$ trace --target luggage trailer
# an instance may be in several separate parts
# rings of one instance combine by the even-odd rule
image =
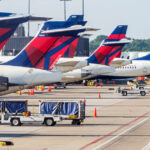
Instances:
[[[56,122],[61,121],[62,121],[62,118],[59,116],[54,115],[50,114],[36,114],[32,115],[31,113],[27,111],[28,105],[27,106],[27,101],[0,101],[1,119],[1,123],[4,124],[9,124],[13,126],[21,126],[23,124],[35,124],[39,123],[48,126],[52,126],[56,125]]]
[[[85,102],[80,100],[68,101],[70,100],[62,101],[64,100],[60,101],[56,101],[52,100],[54,101],[40,101],[39,107],[40,109],[40,114],[44,114],[55,115],[59,116],[64,120],[72,120],[72,124],[75,125],[79,125],[84,121],[85,117]]]

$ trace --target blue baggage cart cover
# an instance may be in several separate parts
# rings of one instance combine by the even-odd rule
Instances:
[[[76,115],[78,116],[79,111],[79,107],[77,102],[42,102],[40,106],[41,107],[40,111],[41,109],[41,114],[53,114],[58,115],[56,114],[65,115]]]
[[[41,107],[40,111],[41,109],[41,114],[53,114],[57,115],[59,111],[59,103],[57,102],[42,102],[40,106]]]
[[[2,101],[1,99],[0,104],[0,108],[2,108],[4,110],[3,106],[4,108],[5,106],[5,111],[7,109],[9,113],[17,113],[15,112],[20,113],[22,113],[27,111],[27,102],[25,101]]]
[[[61,106],[61,115],[74,115],[78,116],[79,109],[78,104],[79,103],[73,102],[63,102]]]

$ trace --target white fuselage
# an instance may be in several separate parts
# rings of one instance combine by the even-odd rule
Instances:
[[[62,73],[57,71],[47,71],[39,69],[30,68],[26,67],[10,66],[4,65],[0,65],[0,76],[8,77],[9,83],[12,84],[22,85],[31,84],[42,84],[51,83],[60,82],[62,78]]]
[[[132,64],[121,67],[116,68],[114,72],[105,74],[106,76],[121,77],[134,77],[143,76],[150,75],[150,61],[138,60],[134,60],[133,59]]]
[[[62,83],[63,82],[74,82],[86,79],[93,77],[97,75],[113,72],[114,71],[114,67],[104,66],[106,65],[92,64],[88,64],[90,65],[82,68],[83,69],[78,69],[65,73],[63,73]]]

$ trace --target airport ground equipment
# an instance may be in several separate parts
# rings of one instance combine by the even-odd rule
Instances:
[[[135,88],[137,89],[130,89],[132,90],[127,89],[123,89],[121,92],[121,93],[123,96],[127,96],[128,94],[132,94],[130,95],[135,94],[141,94],[139,95],[144,96],[149,93],[149,91],[144,89],[139,89]]]
[[[40,108],[40,114],[47,114],[60,116],[63,120],[72,120],[72,124],[75,125],[79,125],[84,121],[85,117],[85,103],[84,101],[80,101],[76,100],[77,101],[46,101],[40,102],[39,106]]]
[[[4,124],[9,124],[13,126],[21,126],[23,124],[35,124],[39,123],[48,126],[53,126],[57,124],[55,123],[62,120],[60,116],[57,116],[49,114],[35,114],[33,115],[29,112],[27,110],[28,104],[27,106],[27,101],[0,101],[1,117],[1,123]]]
[[[9,78],[5,77],[0,76],[0,92],[3,91],[8,90],[8,79]]]
[[[64,83],[58,83],[56,84],[55,85],[55,89],[59,88],[63,87],[61,88],[66,88],[66,84]]]

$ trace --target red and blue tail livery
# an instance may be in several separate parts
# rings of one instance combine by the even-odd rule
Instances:
[[[70,18],[66,21],[60,21],[62,22],[56,21],[47,21],[44,23],[36,37],[13,59],[7,62],[2,64],[3,65],[19,66],[26,67],[32,67],[47,70],[51,70],[59,58],[65,55],[73,55],[74,51],[70,53],[70,47],[71,45],[75,47],[77,45],[78,39],[79,38],[78,33],[84,32],[87,29],[84,26],[86,22],[81,20],[83,19],[82,14],[81,17],[78,14],[75,20],[75,15],[73,15],[73,22],[71,18]]]
[[[123,39],[126,37],[127,27],[129,26],[125,25],[120,25],[118,26],[117,26],[113,32],[107,37],[108,38],[104,40],[99,48],[88,58],[88,62],[91,63],[107,65],[110,65],[113,59],[119,56],[120,56],[122,50],[124,45],[129,43],[132,42],[126,39]]]
[[[22,15],[20,16],[16,14],[12,13],[8,13],[0,12],[0,50],[2,49],[9,39],[10,37],[15,31],[19,24],[26,22],[29,20],[31,20],[33,19],[29,16],[22,16]]]

